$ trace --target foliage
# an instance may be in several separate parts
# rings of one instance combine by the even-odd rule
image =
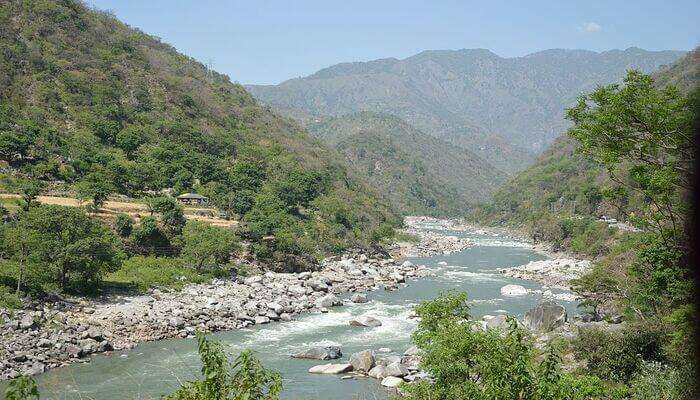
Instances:
[[[182,260],[178,258],[146,256],[134,256],[124,260],[119,269],[105,276],[104,281],[108,284],[122,284],[133,285],[139,290],[144,292],[151,288],[167,288],[180,289],[186,285],[192,283],[203,283],[211,280],[214,276],[206,272],[199,271],[185,266]]]
[[[470,320],[465,294],[448,293],[418,306],[415,313],[421,318],[413,340],[423,353],[421,367],[434,378],[434,382],[422,381],[416,384],[403,387],[410,399],[560,399],[578,399],[601,398],[604,393],[601,381],[591,377],[575,377],[560,371],[560,360],[553,348],[542,361],[538,361],[534,349],[527,339],[524,331],[511,319],[509,328],[504,333],[497,330],[483,330]]]
[[[119,236],[123,238],[126,238],[130,236],[133,230],[134,221],[130,216],[126,214],[121,213],[116,216],[114,223],[114,229]]]
[[[138,226],[132,232],[130,240],[131,244],[135,247],[135,251],[139,253],[165,255],[172,255],[173,249],[169,239],[159,225],[157,220],[153,217],[147,217],[142,218]]]
[[[229,362],[220,342],[210,341],[202,333],[197,334],[200,357],[202,361],[202,371],[203,379],[187,383],[171,395],[164,397],[169,400],[272,400],[279,399],[279,395],[282,389],[282,381],[279,373],[266,369],[251,351],[245,351],[238,355],[233,363]]]
[[[683,378],[678,370],[663,364],[656,362],[644,362],[639,371],[629,385],[630,391],[629,396],[630,400],[685,400],[691,398],[691,393],[688,389],[688,382],[683,380]]]
[[[61,290],[74,290],[79,291],[92,290],[103,274],[118,267],[122,257],[121,244],[116,236],[108,228],[84,214],[80,209],[50,205],[33,207],[28,211],[21,213],[17,221],[2,228],[3,243],[11,245],[4,250],[10,258],[19,260],[33,271],[43,284],[57,285]]]
[[[185,226],[182,233],[183,246],[181,252],[183,259],[195,266],[196,270],[217,268],[224,264],[228,263],[234,250],[236,249],[238,240],[235,234],[229,229],[216,227],[200,221],[189,221]]]
[[[17,309],[21,307],[23,303],[16,293],[6,286],[0,285],[0,308],[11,309]]]
[[[19,182],[19,188],[23,202],[22,208],[27,211],[31,206],[35,204],[35,200],[42,190],[44,185],[40,181],[28,179],[24,179]]]
[[[322,218],[309,204],[322,194],[334,196],[341,187],[352,195],[340,199],[366,217],[354,220],[353,231],[367,234],[340,236],[337,242],[344,248],[369,239],[369,233],[381,222],[396,220],[392,211],[376,200],[380,198],[361,181],[350,175],[336,153],[325,148],[296,125],[278,117],[257,103],[245,89],[227,76],[214,72],[159,40],[120,22],[112,15],[94,10],[79,1],[9,0],[0,5],[0,45],[4,55],[0,62],[0,155],[15,176],[26,176],[33,183],[63,181],[83,197],[99,203],[111,192],[140,198],[172,188],[175,193],[193,190],[209,196],[216,206],[230,213],[247,214],[254,205],[254,199],[264,190],[275,190],[284,198],[286,214],[300,213],[312,221]],[[170,241],[180,234],[185,222],[181,209],[159,210],[160,230]],[[320,242],[308,246],[314,251],[327,251]],[[304,226],[312,235],[318,226],[312,223]]]
[[[39,399],[39,392],[36,383],[33,378],[26,376],[20,376],[10,381],[5,391],[5,400],[24,400]]]

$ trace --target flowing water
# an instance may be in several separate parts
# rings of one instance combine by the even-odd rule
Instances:
[[[520,318],[541,299],[541,294],[533,293],[518,297],[502,297],[499,290],[502,286],[513,283],[535,290],[542,287],[538,284],[505,277],[496,272],[500,268],[520,265],[545,257],[530,249],[526,244],[514,241],[502,241],[497,237],[464,232],[452,232],[451,234],[472,238],[478,245],[455,254],[408,259],[417,264],[424,264],[434,272],[434,276],[408,282],[408,286],[395,291],[368,292],[369,303],[332,308],[327,314],[306,314],[291,322],[263,325],[249,329],[216,333],[212,336],[222,341],[233,355],[244,349],[253,349],[266,365],[281,372],[284,383],[283,399],[387,399],[387,393],[379,384],[378,380],[363,378],[341,380],[339,376],[312,375],[307,372],[308,368],[324,361],[290,359],[288,355],[314,345],[332,344],[341,345],[344,357],[333,362],[345,360],[354,352],[366,349],[388,348],[399,354],[410,346],[410,336],[417,322],[410,318],[412,307],[419,302],[436,297],[440,292],[451,289],[467,292],[472,306],[472,314],[476,319],[486,314],[508,313]],[[58,399],[91,399],[100,400],[155,399],[174,390],[182,382],[198,378],[200,366],[195,339],[173,339],[140,344],[133,350],[94,356],[89,364],[78,364],[50,371],[38,377],[43,398]],[[382,326],[374,328],[349,327],[348,320],[359,315],[373,315],[383,322]],[[559,301],[573,313],[576,304]]]

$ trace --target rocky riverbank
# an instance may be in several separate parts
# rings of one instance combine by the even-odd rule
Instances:
[[[75,362],[87,362],[91,354],[131,348],[140,342],[191,336],[197,331],[210,332],[243,328],[251,325],[290,320],[304,312],[326,312],[329,307],[338,306],[351,300],[341,298],[341,294],[381,289],[392,290],[404,284],[407,279],[420,277],[428,273],[427,268],[407,262],[399,263],[393,259],[372,257],[360,253],[327,259],[322,262],[318,271],[295,273],[268,273],[243,278],[228,280],[215,280],[208,284],[192,284],[179,291],[151,290],[149,294],[136,296],[108,295],[98,299],[70,298],[28,304],[24,310],[14,311],[0,310],[0,321],[4,325],[0,337],[0,378],[6,379],[22,375],[31,375]],[[362,302],[362,296],[355,296],[354,301]]]
[[[498,271],[507,276],[519,279],[535,281],[549,287],[553,287],[567,289],[570,287],[570,281],[579,278],[591,269],[592,265],[590,261],[568,258],[557,258],[548,260],[534,261],[527,264],[510,268],[505,268]]]

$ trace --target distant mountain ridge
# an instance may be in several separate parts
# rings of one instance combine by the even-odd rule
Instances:
[[[329,117],[308,125],[310,133],[332,146],[370,183],[391,200],[392,204],[403,214],[440,215],[462,215],[470,205],[488,200],[497,186],[504,181],[507,175],[473,153],[421,132],[397,117],[369,112],[363,112],[339,117]]]
[[[619,81],[629,69],[638,69],[648,73],[673,62],[683,55],[684,51],[648,51],[636,48],[600,52],[558,49],[546,50],[521,57],[503,58],[486,49],[428,50],[404,59],[387,58],[366,62],[343,63],[328,67],[306,77],[287,80],[278,85],[250,85],[246,86],[256,98],[281,113],[306,123],[320,116],[339,116],[364,111],[370,111],[398,116],[423,132],[471,150],[499,168],[512,172],[523,169],[541,151],[569,127],[563,116],[564,110],[581,93],[590,91],[598,85]]]

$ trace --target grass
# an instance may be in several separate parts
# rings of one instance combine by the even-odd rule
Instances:
[[[132,288],[142,292],[152,288],[166,288],[178,290],[190,283],[201,283],[206,282],[214,278],[217,274],[209,272],[200,272],[186,266],[177,258],[171,258],[148,256],[134,256],[124,261],[122,267],[118,270],[105,276],[103,282],[106,287]]]

